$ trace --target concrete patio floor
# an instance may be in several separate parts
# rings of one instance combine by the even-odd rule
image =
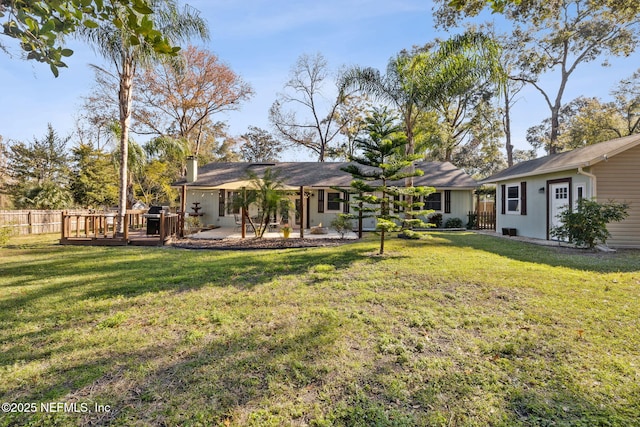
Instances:
[[[191,239],[207,239],[211,240],[234,239],[241,239],[241,231],[233,227],[223,227],[214,229],[201,231],[193,234],[189,234],[185,236]],[[329,229],[327,234],[311,234],[310,229],[304,229],[304,239],[339,239],[341,238],[340,234],[333,230]],[[281,231],[268,231],[264,233],[263,238],[282,238],[284,237]],[[289,238],[292,239],[300,238],[300,233],[298,228],[291,231]],[[344,239],[358,239],[357,234],[353,232],[345,233]],[[246,231],[246,239],[254,238],[254,231]]]

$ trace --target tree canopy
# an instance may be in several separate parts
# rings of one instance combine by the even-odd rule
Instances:
[[[511,77],[533,86],[542,96],[550,111],[550,127],[547,151],[551,154],[557,152],[560,127],[560,111],[563,105],[563,99],[569,78],[581,64],[594,61],[612,56],[627,56],[636,50],[640,39],[640,5],[636,2],[600,0],[563,0],[557,1],[534,0],[530,1],[509,1],[491,2],[512,23],[512,30],[509,36],[511,48],[517,53],[517,67]],[[440,6],[435,13],[440,26],[449,27],[458,25],[462,19],[478,15],[489,3],[485,0],[466,0],[456,1],[438,0]],[[551,73],[556,73],[556,84],[544,85],[539,77]]]
[[[299,57],[291,71],[289,80],[285,85],[285,92],[279,94],[269,111],[269,118],[278,133],[290,146],[306,148],[318,155],[318,161],[324,162],[328,156],[333,143],[346,125],[344,120],[337,120],[337,112],[344,98],[344,93],[338,93],[335,98],[326,97],[323,93],[324,86],[329,76],[329,71],[327,61],[322,54],[310,55],[304,54]]]
[[[60,67],[67,67],[63,59],[72,55],[73,51],[65,46],[64,37],[72,34],[83,28],[95,28],[107,24],[119,28],[127,28],[130,33],[130,42],[137,44],[144,43],[160,54],[176,54],[180,47],[173,46],[165,35],[159,30],[150,16],[154,13],[153,4],[155,0],[112,0],[106,2],[102,0],[0,0],[0,19],[3,29],[3,35],[16,39],[25,53],[27,59],[34,60],[48,64],[53,74],[58,77]]]
[[[425,195],[433,191],[431,187],[405,187],[397,186],[397,182],[409,177],[424,175],[423,171],[413,168],[413,162],[422,156],[406,153],[407,138],[395,117],[385,109],[374,109],[366,120],[366,136],[355,141],[361,154],[351,157],[352,163],[342,169],[353,176],[350,193],[353,193],[353,209],[364,217],[376,217],[376,230],[380,232],[380,254],[384,253],[385,233],[399,230],[406,226],[423,225],[421,220],[408,218],[413,216],[428,213],[420,210],[424,203],[417,200],[416,196]],[[406,214],[404,218],[398,214],[402,210]]]

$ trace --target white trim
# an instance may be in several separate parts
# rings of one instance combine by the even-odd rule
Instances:
[[[520,215],[521,211],[522,201],[521,187],[520,182],[516,184],[505,184],[505,215]],[[516,188],[518,193],[517,198],[509,198],[509,188]],[[509,201],[514,201],[512,200],[517,200],[517,209],[513,210],[509,209]]]
[[[341,193],[336,191],[325,191],[325,212],[342,212],[342,203],[344,203],[340,201],[336,202],[338,203],[338,208],[336,209],[330,209],[329,206],[330,201],[329,199],[329,195],[332,194],[336,194],[338,195],[337,199],[341,201]]]
[[[440,199],[439,204],[440,202],[440,208],[439,210],[433,209],[434,213],[444,213],[444,191],[439,189],[440,190],[435,191],[424,197],[423,202],[424,200],[424,204],[422,208],[424,210],[432,210],[426,206],[428,202],[427,202],[426,198],[434,194],[440,194]]]

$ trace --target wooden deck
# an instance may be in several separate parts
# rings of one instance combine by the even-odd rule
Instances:
[[[65,245],[119,246],[131,245],[136,246],[161,246],[167,243],[172,239],[182,234],[183,216],[178,214],[161,214],[158,234],[152,235],[147,235],[146,219],[137,211],[128,211],[125,216],[125,224],[129,225],[125,229],[124,235],[119,235],[115,228],[116,218],[111,214],[74,214],[62,213],[62,227],[60,244]]]

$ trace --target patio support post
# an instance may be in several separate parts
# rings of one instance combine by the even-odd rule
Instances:
[[[362,240],[363,232],[363,214],[362,210],[363,206],[362,198],[363,194],[361,192],[360,194],[359,208],[358,217],[358,238]]]
[[[476,207],[475,211],[476,215],[476,224],[471,224],[471,229],[480,229],[479,225],[480,223],[480,193],[477,188],[476,191]],[[485,201],[486,199],[486,194],[485,196]]]
[[[179,226],[180,230],[179,231],[179,237],[184,237],[185,216],[186,210],[187,187],[186,185],[182,185],[181,200],[181,206],[180,208],[182,216]]]
[[[241,209],[241,235],[242,239],[245,239],[246,235],[246,210],[244,206]]]
[[[305,219],[304,210],[305,212],[304,205],[305,207],[304,198],[304,187],[300,185],[300,238],[304,238],[304,227]]]
[[[165,213],[163,209],[160,214],[160,222],[159,226],[160,240],[161,244],[163,244],[166,234],[165,215]]]
[[[124,229],[124,233],[123,237],[126,243],[127,242],[128,244],[129,236],[129,228],[131,213],[125,213]]]
[[[61,239],[65,239],[67,237],[66,233],[67,233],[66,221],[66,217],[67,211],[62,211],[61,216]]]

